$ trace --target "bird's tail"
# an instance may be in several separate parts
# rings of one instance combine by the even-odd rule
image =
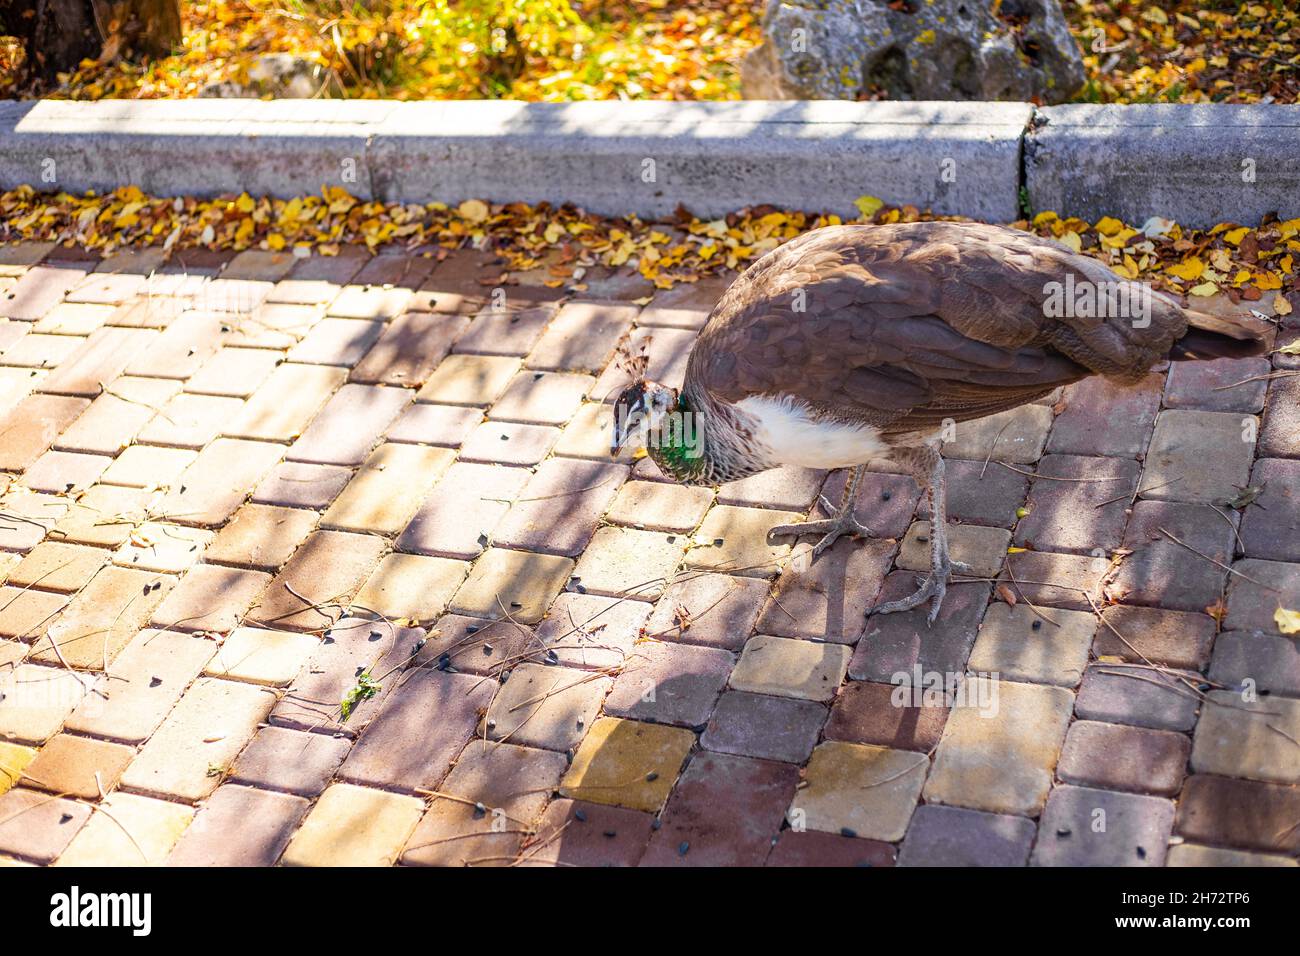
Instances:
[[[1250,315],[1219,315],[1192,309],[1183,309],[1189,326],[1185,335],[1174,344],[1169,357],[1174,361],[1211,360],[1221,358],[1240,358],[1264,355],[1268,352],[1275,327],[1269,321]]]

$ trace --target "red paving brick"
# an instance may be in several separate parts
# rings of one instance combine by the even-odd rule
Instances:
[[[570,556],[579,555],[590,539],[601,516],[627,474],[627,469],[621,465],[552,458],[541,464],[495,532],[495,543],[504,546]]]
[[[380,676],[407,663],[425,632],[416,628],[397,627],[364,618],[344,618],[327,633],[315,652],[272,711],[271,722],[278,725],[316,732],[336,732],[361,733],[399,682]],[[345,719],[341,712],[341,702],[358,684],[361,673],[369,673],[379,684],[373,696],[359,698]]]
[[[461,316],[450,316],[424,312],[407,312],[391,322],[373,347],[350,373],[350,381],[413,388],[421,386],[450,350],[452,344],[468,325],[468,319]]]
[[[894,865],[897,851],[892,845],[878,841],[814,831],[796,832],[785,829],[766,860],[765,866],[784,867],[826,866],[839,867],[889,867]]]
[[[1190,841],[1267,852],[1279,852],[1294,856],[1300,852],[1300,828],[1295,827],[1295,821],[1300,818],[1300,791],[1296,787],[1207,775],[1193,775],[1187,779],[1180,794],[1174,832]]]
[[[947,719],[949,708],[941,704],[927,705],[923,698],[919,704],[905,688],[890,684],[853,681],[847,685],[833,704],[825,732],[826,739],[880,745],[903,750],[930,751],[937,745]]]
[[[707,727],[701,737],[701,745],[706,750],[782,761],[793,764],[803,764],[811,754],[827,717],[826,707],[818,702],[733,691],[722,694]]]
[[[492,684],[469,675],[446,674],[435,670],[419,670],[390,678],[398,684],[351,751],[340,770],[341,778],[360,784],[408,790],[435,788],[449,769],[451,762],[473,734],[494,693]],[[438,728],[436,733],[427,732],[432,727]]]
[[[349,751],[351,743],[346,739],[322,733],[306,733],[285,728],[271,726],[262,729],[238,758],[232,769],[231,778],[233,782],[310,797],[322,792]]]
[[[641,857],[652,831],[653,817],[647,813],[582,801],[556,799],[549,805],[538,828],[537,837],[532,848],[524,851],[523,858],[526,865],[610,866],[636,866]]]
[[[469,559],[475,557],[489,545],[498,524],[510,509],[510,503],[520,494],[529,480],[529,473],[523,469],[457,462],[451,466],[414,515],[396,543],[399,550]]]
[[[798,771],[790,765],[722,754],[699,754],[691,760],[661,816],[662,825],[652,836],[641,864],[649,866],[758,866],[766,859],[798,782]]]
[[[231,784],[219,788],[204,804],[167,859],[170,866],[270,866],[275,864],[308,809],[308,801],[302,798],[239,786]]]
[[[0,433],[5,437],[0,447],[0,469],[21,472],[35,461],[51,446],[58,436],[84,412],[90,403],[87,399],[71,397],[38,394],[24,399],[0,422]]]
[[[287,460],[355,467],[363,462],[386,428],[400,413],[410,400],[410,393],[402,389],[347,384],[332,396],[304,433],[292,445],[286,455]]]

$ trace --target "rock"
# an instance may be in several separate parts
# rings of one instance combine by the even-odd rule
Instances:
[[[866,0],[769,0],[763,19],[764,42],[742,62],[742,95],[748,99],[846,99],[877,98],[882,93],[893,99],[930,100],[1000,100],[1063,103],[1085,83],[1082,56],[1056,0],[1004,0],[995,16],[988,0]]]
[[[328,95],[329,72],[319,64],[306,58],[284,53],[259,55],[247,69],[247,82],[228,80],[209,83],[200,90],[200,96],[214,98],[312,98],[318,95]]]

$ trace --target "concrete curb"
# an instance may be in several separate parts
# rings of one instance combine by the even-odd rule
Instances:
[[[688,102],[586,102],[582,103],[196,100],[0,102],[0,187],[106,191],[130,183],[153,195],[215,195],[242,191],[288,198],[336,185],[365,200],[455,203],[470,197],[499,201],[573,203],[599,214],[665,217],[680,205],[708,218],[756,204],[857,216],[853,201],[860,195],[996,222],[1019,218],[1022,194],[1032,208],[1096,219],[1109,213],[1135,223],[1157,214],[1191,226],[1209,226],[1229,217],[1252,223],[1268,212],[1300,216],[1300,162],[1293,155],[1300,131],[1300,106],[1070,106],[1040,109],[1022,103]]]
[[[1066,106],[1038,109],[1025,143],[1025,184],[1032,209],[1065,212],[1093,221],[1106,214],[1137,224],[1156,214],[1189,226],[1208,227],[1228,219],[1254,224],[1271,211],[1285,219],[1300,215],[1300,106],[1155,104],[1128,106]]]
[[[1032,110],[1024,104],[790,102],[690,103],[663,102],[530,104],[501,102],[406,104],[393,114],[372,143],[370,166],[376,195],[399,201],[430,199],[455,202],[468,196],[529,202],[569,200],[596,213],[667,217],[681,204],[704,217],[719,216],[744,206],[767,203],[784,208],[831,211],[856,218],[855,198],[868,193],[891,203],[911,203],[945,213],[994,218],[1015,216],[1021,134]]]
[[[496,101],[452,102],[190,100],[0,103],[0,185],[103,191],[131,183],[153,195],[213,195],[244,190],[281,197],[314,193],[324,185],[337,185],[366,200],[458,202],[469,197],[497,201],[572,202],[598,214],[666,217],[681,203],[701,216],[714,217],[754,203],[858,215],[853,201],[865,193],[946,213],[1007,220],[1016,217],[1020,139],[1033,109],[1028,104],[599,102],[560,104]]]

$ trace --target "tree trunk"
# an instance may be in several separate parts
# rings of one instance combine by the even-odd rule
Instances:
[[[179,0],[0,0],[0,32],[20,38],[27,52],[28,78],[47,83],[57,82],[57,73],[75,70],[82,59],[92,59],[107,63],[133,55],[165,56],[181,44],[182,33]]]

